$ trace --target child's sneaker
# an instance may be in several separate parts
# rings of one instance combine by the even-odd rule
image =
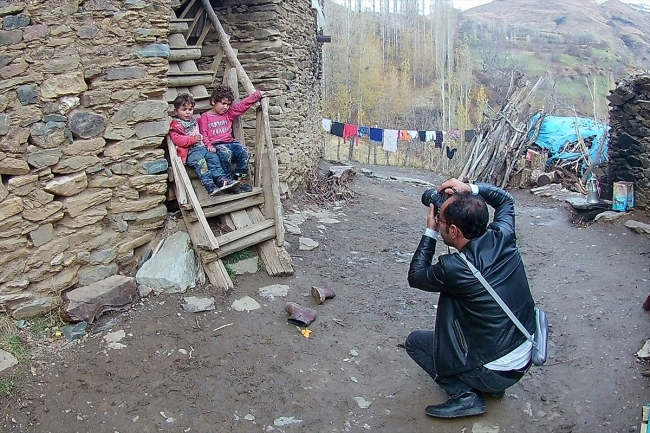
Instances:
[[[208,187],[206,187],[206,189],[208,193],[208,195],[213,196],[217,195],[220,191],[217,187],[213,185],[214,186]]]
[[[251,185],[247,183],[248,179],[248,174],[246,173],[235,173],[234,178],[240,182],[240,190],[243,192],[252,192],[253,189]]]
[[[224,177],[219,177],[216,182],[216,185],[219,190],[219,191],[230,190],[236,189],[239,190],[239,181],[237,181]],[[235,191],[230,191],[233,192]]]
[[[253,187],[249,184],[248,183],[244,183],[239,186],[241,192],[251,192],[253,191]]]

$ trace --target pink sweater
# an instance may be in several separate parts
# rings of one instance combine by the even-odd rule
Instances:
[[[260,100],[262,96],[260,91],[257,91],[233,105],[225,113],[221,115],[208,112],[203,113],[198,120],[199,130],[205,144],[210,145],[216,143],[225,143],[234,141],[232,130],[232,124],[233,120],[241,115],[245,112],[255,103]]]

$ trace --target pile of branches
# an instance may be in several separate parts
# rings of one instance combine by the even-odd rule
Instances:
[[[544,113],[540,112],[535,121],[529,121],[533,116],[529,102],[534,93],[541,83],[541,77],[530,90],[529,83],[523,81],[523,74],[515,72],[512,76],[507,94],[498,112],[493,111],[480,126],[472,143],[472,150],[466,158],[462,171],[458,177],[466,181],[482,181],[505,187],[514,171],[518,160],[523,156],[528,148],[535,142],[544,118]]]
[[[306,189],[306,197],[315,203],[322,206],[340,201],[349,202],[355,200],[359,195],[351,190],[348,184],[356,174],[356,168],[348,166],[332,167],[328,173],[316,172],[311,180],[308,181]]]

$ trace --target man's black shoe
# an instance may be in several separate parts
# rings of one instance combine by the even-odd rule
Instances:
[[[449,398],[444,404],[426,406],[425,413],[430,416],[440,418],[452,418],[477,415],[482,414],[486,412],[486,404],[483,397],[480,393],[469,391],[456,398]]]

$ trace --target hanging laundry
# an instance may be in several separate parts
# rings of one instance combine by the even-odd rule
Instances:
[[[332,121],[329,119],[323,118],[322,121],[322,126],[325,131],[329,133],[331,132]]]
[[[383,142],[383,136],[384,130],[379,128],[372,128],[371,126],[369,136],[371,141],[379,142]]]
[[[426,142],[426,131],[418,131],[418,136],[420,141],[422,142]]]
[[[339,137],[343,137],[344,125],[344,124],[339,122],[333,121],[331,125],[331,134]]]
[[[454,156],[457,150],[457,148],[453,148],[452,150],[449,146],[446,146],[446,154],[448,159],[453,159]]]
[[[412,140],[412,136],[411,136],[409,131],[407,130],[399,130],[398,133],[398,140],[403,141],[410,141]]]
[[[435,131],[435,137],[434,139],[436,148],[442,148],[443,146],[443,132],[441,131]]]
[[[370,134],[370,128],[365,126],[359,126],[358,129],[358,137],[362,138],[364,137],[368,137]]]
[[[451,131],[446,131],[446,138],[452,140],[459,140],[461,137],[461,131],[459,130],[449,130]]]
[[[430,142],[435,140],[435,132],[433,131],[426,131],[426,142]]]
[[[474,139],[475,135],[475,131],[473,130],[465,130],[465,142],[470,142]]]
[[[408,132],[412,139],[417,139],[418,137],[418,131],[416,130],[409,130]]]
[[[398,130],[390,129],[385,129],[383,135],[383,149],[387,151],[393,152],[397,151]]]
[[[343,135],[343,139],[346,140],[346,139],[354,137],[355,141],[356,146],[357,145],[359,144],[358,133],[358,127],[357,125],[349,124],[345,124],[344,126]]]

